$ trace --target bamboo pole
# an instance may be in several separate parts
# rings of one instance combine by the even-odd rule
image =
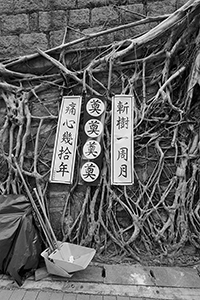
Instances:
[[[33,188],[34,191],[38,201],[43,214],[47,225],[50,231],[56,245],[58,249],[59,251],[60,249],[60,247],[57,239],[54,232],[49,220],[45,210],[44,205],[43,205],[38,193],[36,188]]]
[[[13,156],[14,163],[20,176],[25,188],[30,201],[34,210],[35,211],[38,218],[38,219],[43,231],[49,245],[50,250],[53,251],[55,250],[55,247],[52,239],[47,228],[39,211],[31,194],[24,178],[21,170],[17,162],[15,157]]]

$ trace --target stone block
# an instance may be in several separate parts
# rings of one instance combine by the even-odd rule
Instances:
[[[120,31],[116,31],[113,33],[114,39],[114,41],[120,41],[124,40],[124,30],[118,30]]]
[[[75,49],[79,48],[84,47],[85,42],[84,41],[83,43],[81,39],[85,36],[82,33],[82,31],[74,31],[69,29],[68,31],[67,40],[67,41],[72,42],[77,40],[78,42],[73,45],[70,46],[70,49]]]
[[[128,4],[135,4],[140,3],[144,3],[144,0],[128,0]]]
[[[95,37],[89,40],[87,43],[88,46],[97,46],[97,44],[102,46],[106,44],[108,44],[114,41],[119,41],[124,39],[124,30],[120,30],[118,31],[114,31],[107,34],[102,35],[98,37]],[[85,35],[88,35],[97,33],[106,30],[101,26],[98,26],[94,27],[88,28],[82,31]]]
[[[128,23],[136,21],[141,19],[140,15],[144,15],[143,4],[139,3],[136,4],[123,6],[122,6],[118,8],[118,10],[120,13],[121,22],[124,23]]]
[[[41,31],[57,30],[62,28],[66,25],[67,21],[67,18],[66,13],[64,10],[60,10],[58,11],[44,12],[40,12],[39,15],[39,27],[40,31]]]
[[[91,8],[104,6],[109,4],[109,0],[78,0],[78,8]]]
[[[189,1],[187,0],[176,0],[176,9],[180,8],[181,7],[186,3]]]
[[[141,25],[125,29],[124,30],[124,39],[128,39],[137,37],[137,36],[145,33],[151,29],[152,28],[156,26],[158,24],[155,22],[153,23],[145,24],[141,24]]]
[[[67,24],[67,15],[65,11],[63,10],[59,10],[51,12],[51,21],[52,27],[54,30],[63,29]]]
[[[89,27],[90,23],[90,10],[88,9],[78,9],[76,10],[70,10],[69,18],[69,22],[68,25],[75,28],[85,28]]]
[[[53,211],[50,210],[50,222],[53,230],[58,240],[62,240],[61,225],[62,212],[61,210]]]
[[[61,45],[62,41],[63,43],[64,32],[65,30],[63,29],[61,30],[50,31],[49,35],[50,37],[50,48],[51,48]]]
[[[49,198],[49,202],[48,206],[51,212],[52,211],[57,212],[60,210],[62,210],[65,204],[67,198],[66,197],[67,194],[70,188],[68,185],[65,185],[65,193],[63,190],[63,192],[58,190],[57,192],[50,192]],[[73,198],[69,198],[71,199],[71,207],[74,207],[75,209],[74,213],[76,217],[81,210],[82,208],[82,202],[84,198],[85,188],[86,187],[80,186],[78,191],[75,191],[77,192],[73,194]],[[62,186],[61,184],[57,184],[57,186]]]
[[[49,207],[50,210],[54,209],[56,210],[60,208],[63,208],[65,204],[66,200],[66,193],[67,191],[64,193],[60,192],[54,193],[53,192],[50,194]],[[68,190],[70,189],[68,188],[70,187],[66,186],[67,190]]]
[[[94,38],[88,40],[86,43],[87,46],[90,47],[105,46],[103,45],[109,44],[114,41],[114,33],[110,33],[110,34],[103,35],[98,37],[94,37]],[[96,26],[98,27],[94,27],[83,30],[83,33],[87,35],[87,34],[91,34],[96,33],[104,30],[100,27]]]
[[[106,6],[102,7],[98,7],[91,10],[91,25],[92,27],[96,26],[105,25],[109,26],[112,25],[119,25],[120,18],[120,14],[114,9],[110,6]]]
[[[13,0],[5,0],[7,1],[3,0],[0,0],[0,14],[9,13],[13,12],[14,9]]]
[[[147,5],[147,12],[148,16],[153,16],[160,15],[169,14],[173,13],[176,9],[176,0],[165,0],[163,1],[148,2]]]
[[[54,0],[53,2],[52,0],[51,8],[56,9],[66,9],[64,10],[68,9],[71,9],[76,8],[76,0]]]
[[[64,193],[68,192],[69,188],[69,186],[65,184],[49,183],[49,188],[52,194],[53,192],[53,194],[56,193],[54,194],[59,193]],[[53,143],[54,145],[54,140]]]
[[[0,127],[1,129],[3,125],[5,121],[4,117],[5,118],[7,112],[6,109],[6,105],[3,99],[1,97],[0,100]],[[0,40],[1,42],[1,37]]]
[[[5,36],[1,36],[0,39],[0,55],[1,59],[6,58],[8,58],[7,59],[11,57],[18,56],[19,54],[19,40],[18,36],[12,35],[14,36],[10,36],[9,35]]]
[[[39,30],[42,31],[47,31],[51,29],[51,16],[50,12],[39,12]]]
[[[29,16],[29,31],[31,32],[38,31],[38,21],[39,23],[38,18],[38,13],[34,12],[35,13],[31,13]]]
[[[14,9],[15,13],[27,12],[43,10],[47,8],[48,8],[48,0],[25,0],[27,1],[21,0],[14,0]]]
[[[39,48],[42,50],[47,50],[48,48],[48,40],[46,34],[42,33],[33,33],[29,34],[22,34],[21,33],[19,42],[20,44],[20,53],[23,54],[23,53],[30,54],[37,52],[37,48]]]
[[[29,29],[29,22],[28,15],[26,14],[19,14],[15,15],[3,15],[1,19],[2,23],[2,33],[5,34],[9,34],[7,35],[14,34],[27,33]]]

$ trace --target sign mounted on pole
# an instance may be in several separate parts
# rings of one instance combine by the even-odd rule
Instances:
[[[133,171],[134,166],[134,162],[133,137],[133,101],[134,99],[132,95],[115,95],[112,100],[112,118],[111,141],[111,185],[129,185],[133,184],[134,180]]]
[[[98,96],[86,96],[84,100],[85,100],[84,105],[84,112],[83,129],[81,134],[82,148],[82,155],[80,173],[80,183],[82,184],[91,185],[95,186],[99,184],[101,171],[103,154],[102,149],[102,137],[104,128],[105,112],[105,103],[103,97]]]
[[[81,103],[82,99],[81,96],[64,96],[62,100],[59,116],[58,122],[55,142],[52,161],[50,177],[50,182],[59,183],[71,184],[73,180],[73,177],[75,161],[77,144],[78,132],[80,116],[81,108]]]

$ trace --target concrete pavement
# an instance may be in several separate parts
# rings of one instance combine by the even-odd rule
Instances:
[[[24,289],[19,289],[13,290],[3,289],[5,290],[0,290],[0,299],[3,300],[133,300],[133,298],[131,297],[115,296],[104,295],[106,296],[98,295],[81,294],[75,295],[77,294],[66,293],[59,291],[55,292],[49,291],[38,291],[36,290],[28,291]]]
[[[0,300],[90,300],[176,300],[200,300],[200,286],[199,267],[198,265],[192,268],[151,267],[146,267],[139,265],[100,265],[92,264],[84,270],[76,273],[70,278],[63,278],[51,275],[46,272],[46,268],[42,268],[43,272],[36,273],[35,276],[30,277],[24,281],[23,285],[20,287],[9,277],[5,275],[0,275]]]

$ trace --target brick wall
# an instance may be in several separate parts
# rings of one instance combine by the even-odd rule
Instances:
[[[38,47],[44,50],[58,45],[62,42],[65,26],[69,26],[66,39],[68,42],[89,33],[101,30],[121,24],[137,20],[139,15],[158,15],[171,13],[188,1],[186,0],[95,0],[0,0],[0,60],[35,52]],[[112,33],[108,38],[99,39],[98,43],[103,44],[127,36],[125,31],[117,35]],[[146,28],[136,28],[133,34],[137,34],[146,29]]]

